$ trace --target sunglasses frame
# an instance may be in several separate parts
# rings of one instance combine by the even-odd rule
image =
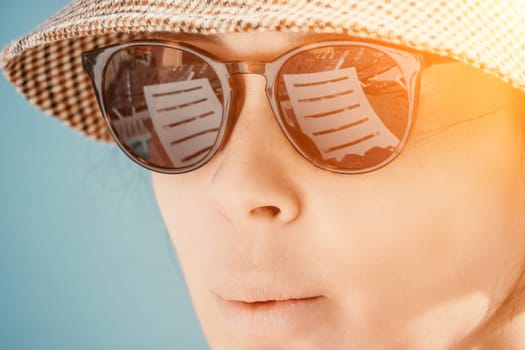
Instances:
[[[385,166],[394,160],[404,148],[413,125],[417,103],[416,99],[419,89],[419,79],[422,69],[432,64],[451,61],[450,59],[432,55],[431,60],[427,60],[426,55],[420,52],[396,48],[366,41],[346,40],[330,40],[310,43],[296,47],[282,54],[277,58],[271,61],[222,61],[215,56],[203,50],[179,41],[165,40],[134,40],[128,42],[91,50],[82,54],[83,67],[90,77],[100,108],[111,134],[121,150],[133,161],[146,169],[160,173],[173,174],[185,173],[198,169],[208,162],[223,145],[229,127],[229,122],[232,117],[230,111],[232,93],[231,76],[237,74],[256,74],[263,75],[266,81],[266,95],[282,132],[298,153],[316,167],[336,173],[343,174],[360,174],[374,171]],[[296,143],[284,124],[281,110],[278,104],[277,91],[277,81],[280,70],[289,59],[296,55],[309,50],[322,48],[329,46],[356,46],[368,48],[380,51],[389,56],[400,67],[407,88],[408,100],[408,116],[407,127],[398,145],[392,154],[383,161],[373,166],[361,169],[343,169],[323,163],[317,162],[306,154]],[[181,168],[166,168],[155,166],[139,156],[132,153],[126,144],[114,130],[111,119],[107,113],[104,94],[105,76],[105,70],[109,61],[117,52],[135,46],[157,46],[181,50],[191,54],[201,59],[212,67],[219,78],[223,92],[223,115],[217,140],[212,148],[205,157],[193,165]]]

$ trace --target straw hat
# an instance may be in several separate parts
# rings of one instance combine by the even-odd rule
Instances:
[[[525,91],[525,0],[296,0],[79,0],[66,7],[26,36],[3,49],[0,60],[5,74],[18,90],[38,107],[88,136],[103,141],[111,141],[99,111],[88,77],[82,70],[81,52],[95,48],[126,40],[133,36],[157,32],[217,33],[255,31],[310,31],[322,33],[346,33],[352,36],[377,40],[451,57],[481,69]]]

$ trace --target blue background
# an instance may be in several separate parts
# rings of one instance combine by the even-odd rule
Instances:
[[[0,349],[208,349],[193,311],[183,279],[155,202],[148,172],[134,165],[114,147],[90,141],[37,110],[18,95],[3,76],[0,80],[0,254]],[[67,0],[0,0],[0,44],[2,48],[9,42],[32,30],[35,26],[67,4]]]

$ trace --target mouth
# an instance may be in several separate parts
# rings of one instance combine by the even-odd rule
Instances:
[[[314,296],[312,297],[298,298],[294,298],[275,300],[247,301],[233,300],[229,300],[229,302],[234,303],[241,307],[245,308],[249,310],[255,310],[271,308],[275,306],[281,306],[289,304],[306,302],[314,300],[322,296]]]
[[[309,325],[314,326],[319,319],[325,305],[325,297],[321,295],[314,295],[316,296],[281,298],[257,300],[232,300],[219,298],[220,314],[222,315],[226,325],[237,331],[242,331],[249,334],[258,334],[263,335],[292,332],[301,328],[305,328]]]

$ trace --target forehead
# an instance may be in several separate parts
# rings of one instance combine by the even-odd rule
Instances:
[[[281,54],[291,49],[304,44],[326,40],[330,40],[353,39],[347,35],[337,34],[293,33],[281,32],[244,32],[242,33],[225,33],[208,35],[186,34],[174,34],[170,35],[171,39],[184,42],[203,50],[223,60],[271,60],[277,57]]]

